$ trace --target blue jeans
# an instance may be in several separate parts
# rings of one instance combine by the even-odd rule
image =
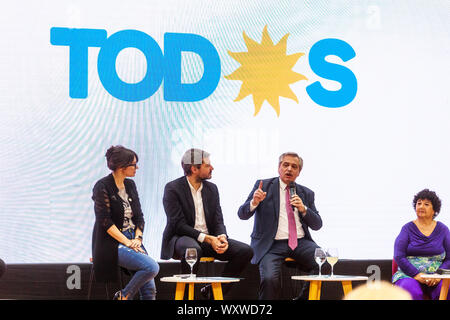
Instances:
[[[118,265],[135,273],[134,274],[131,279],[122,291],[122,295],[127,297],[130,299],[139,291],[141,300],[155,300],[156,296],[156,287],[154,279],[159,271],[159,264],[149,256],[143,246],[140,248],[144,249],[145,253],[136,252],[136,251],[121,244],[118,245]],[[134,239],[134,230],[129,229],[123,233],[128,239]]]

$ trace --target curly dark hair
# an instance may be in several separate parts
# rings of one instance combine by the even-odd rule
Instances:
[[[413,207],[415,210],[418,200],[429,200],[432,204],[433,209],[435,213],[434,217],[436,217],[440,211],[441,207],[441,201],[440,199],[435,192],[428,189],[424,189],[416,194],[414,197],[413,202]]]

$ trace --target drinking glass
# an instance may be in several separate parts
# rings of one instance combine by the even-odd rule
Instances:
[[[191,271],[190,277],[192,278],[194,277],[193,272],[193,267],[194,265],[197,261],[197,252],[196,248],[187,248],[185,254],[185,258],[186,262],[190,265]]]
[[[316,262],[319,266],[319,278],[321,275],[321,267],[324,262],[325,262],[326,258],[326,251],[321,248],[316,248],[315,251],[314,257]]]
[[[334,266],[338,261],[339,257],[337,248],[328,248],[326,253],[327,259],[326,257],[327,262],[331,265],[331,276],[334,276],[333,270]]]

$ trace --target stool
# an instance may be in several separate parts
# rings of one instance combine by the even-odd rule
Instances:
[[[289,257],[285,258],[285,262],[287,263],[292,262],[296,263],[294,262],[296,261],[292,258]]]
[[[210,267],[214,264],[212,264],[215,260],[215,258],[213,257],[201,257],[200,260],[200,262],[202,262],[206,263],[206,267],[205,270],[206,276],[210,276]]]
[[[292,269],[294,269],[294,271],[288,273],[289,282],[291,285],[291,296],[295,297],[296,295],[297,297],[298,292],[302,287],[303,283],[301,282],[296,282],[292,283],[292,281],[290,281],[292,276],[298,276],[300,272],[296,262],[293,258],[288,257],[284,259],[284,264],[287,268]],[[281,270],[281,285],[283,289],[283,267]]]
[[[90,260],[90,264],[91,264],[89,281],[88,290],[88,295],[87,299],[90,300],[91,294],[92,285],[95,280],[95,275],[93,267],[93,259],[92,257],[88,260]],[[122,272],[128,273],[129,274],[128,270],[124,269],[125,268],[120,267],[119,277],[119,281],[122,288],[124,287],[123,277],[122,276]],[[109,299],[108,282],[106,282],[105,285],[106,299]]]

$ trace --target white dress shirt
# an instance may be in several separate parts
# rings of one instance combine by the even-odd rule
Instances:
[[[289,186],[286,184],[279,178],[280,190],[279,188],[280,196],[280,205],[278,227],[277,232],[275,236],[275,240],[284,240],[289,238],[289,234],[288,221],[286,206],[286,189]],[[303,229],[299,217],[298,210],[299,209],[295,208],[294,213],[294,217],[296,225],[297,233],[297,238],[303,238],[305,234]],[[255,210],[257,206],[253,206],[253,200],[250,203],[250,211]]]
[[[283,240],[289,238],[288,217],[286,207],[286,191],[289,187],[280,179],[280,202],[279,219],[277,232],[275,236],[275,240]],[[303,238],[305,234],[300,221],[299,216],[298,208],[294,208],[294,216],[297,232],[297,238]]]
[[[191,185],[189,181],[186,176],[186,178],[190,187],[195,209],[195,222],[194,229],[195,229],[201,232],[197,239],[199,242],[203,242],[205,237],[208,233],[208,229],[206,223],[203,205],[202,197],[201,192],[203,187],[202,183],[198,190],[194,190],[196,189]]]

